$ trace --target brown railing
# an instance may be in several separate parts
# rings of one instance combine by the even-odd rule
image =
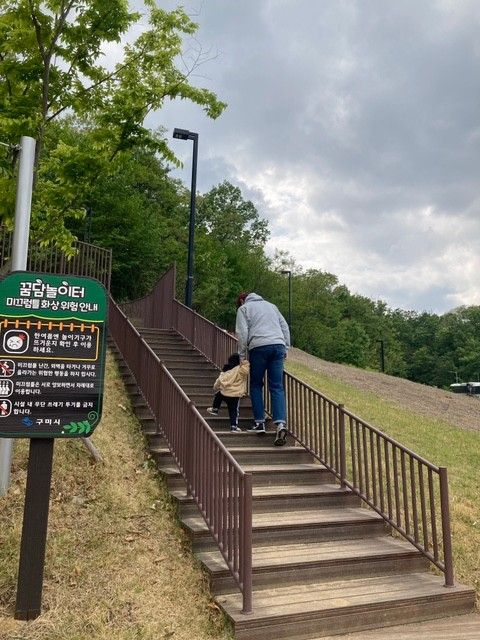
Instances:
[[[151,293],[137,300],[122,304],[122,308],[128,317],[141,322],[144,327],[163,329],[174,329],[194,346],[219,368],[226,362],[231,354],[237,350],[237,342],[235,337],[184,305],[175,298],[175,282],[176,270],[173,266],[157,283]]]
[[[175,290],[176,270],[174,265],[157,283],[153,289],[152,292],[141,298],[122,304],[121,307],[129,318],[137,320],[145,327],[163,329],[169,329],[173,327],[173,309],[175,298]]]
[[[75,253],[72,257],[68,257],[57,248],[52,246],[42,247],[31,242],[29,248],[27,262],[27,270],[34,272],[67,274],[92,277],[98,279],[109,291],[111,278],[112,250],[78,241],[73,244]],[[0,225],[0,267],[4,266],[11,258],[13,234]]]
[[[329,469],[339,479],[343,486],[347,486],[444,573],[446,586],[454,586],[449,507],[447,470],[432,464],[363,420],[290,374],[284,373],[289,431],[295,439]],[[270,410],[270,400],[266,391],[264,395],[266,410]]]
[[[252,480],[250,474],[246,474],[222,443],[156,355],[111,298],[109,314],[109,330],[117,345],[155,419],[157,431],[167,440],[170,451],[186,482],[188,492],[194,499],[231,572],[243,595],[243,613],[252,612]]]
[[[236,352],[238,348],[236,338],[227,332],[176,300],[174,300],[173,315],[173,328],[186,339],[208,359],[218,367],[222,367],[232,353]]]
[[[286,372],[284,376],[289,431],[297,442],[309,451],[335,475],[343,485],[348,487],[445,574],[445,586],[454,585],[448,490],[447,469],[432,464],[319,392]],[[176,300],[166,297],[162,300],[157,296],[156,303],[171,309],[170,324],[158,328],[170,328],[179,332],[214,363],[219,367],[237,347],[235,338]],[[270,399],[265,386],[264,395],[266,411],[270,413]],[[170,283],[169,290],[172,296],[176,286]],[[143,306],[145,317],[153,313]],[[165,277],[172,278],[172,270]]]

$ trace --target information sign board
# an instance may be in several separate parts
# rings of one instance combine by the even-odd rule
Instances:
[[[0,283],[0,437],[17,438],[73,437],[90,436],[100,419],[103,396],[107,302],[106,292],[102,284],[92,278],[24,272],[14,272]]]

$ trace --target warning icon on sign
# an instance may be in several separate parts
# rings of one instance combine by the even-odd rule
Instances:
[[[0,360],[0,377],[12,377],[15,372],[15,364],[13,360]]]
[[[6,399],[2,399],[1,401],[0,399],[0,418],[9,416],[11,412],[12,408],[12,404],[10,400]]]

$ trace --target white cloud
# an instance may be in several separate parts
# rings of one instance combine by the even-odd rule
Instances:
[[[302,266],[331,271],[356,292],[386,300],[390,306],[442,312],[460,304],[479,304],[480,200],[478,176],[480,172],[479,48],[480,4],[475,0],[408,0],[398,3],[375,0],[241,0],[202,0],[183,3],[201,25],[198,36],[203,47],[217,49],[220,55],[202,70],[206,77],[198,81],[218,93],[230,106],[217,122],[208,121],[197,106],[173,102],[151,119],[151,125],[180,126],[200,132],[199,187],[204,192],[225,178],[240,185],[245,197],[255,200],[262,216],[268,218],[272,234],[268,247],[288,250]],[[184,145],[173,143],[185,161],[184,180],[189,183],[191,149]],[[178,3],[168,0],[161,5],[171,9]]]

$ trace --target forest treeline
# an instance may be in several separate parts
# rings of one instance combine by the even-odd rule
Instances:
[[[302,270],[287,253],[278,252],[270,258],[264,249],[269,235],[268,222],[262,218],[252,202],[245,200],[239,188],[225,181],[203,194],[198,194],[195,239],[194,307],[202,314],[226,329],[233,329],[235,320],[235,299],[240,291],[254,291],[274,302],[288,318],[289,309],[288,276],[280,271],[292,271],[292,330],[295,346],[328,360],[378,370],[381,365],[381,341],[383,341],[385,371],[390,374],[445,388],[457,380],[477,380],[480,372],[480,306],[461,307],[442,315],[389,308],[386,303],[353,293],[333,274],[316,269]],[[69,228],[76,236],[113,249],[112,293],[119,299],[132,299],[148,293],[158,277],[175,261],[177,265],[178,298],[183,301],[186,272],[189,208],[189,192],[181,182],[172,178],[167,167],[151,152],[138,150],[124,156],[115,173],[98,180],[85,205],[88,211],[87,218]]]
[[[160,113],[165,101],[181,99],[194,103],[213,119],[220,116],[227,105],[209,90],[192,85],[195,70],[209,58],[194,37],[197,26],[181,7],[170,12],[159,8],[154,0],[143,0],[143,15],[131,10],[127,0],[71,0],[67,3],[38,0],[4,0],[0,9],[0,220],[12,229],[18,161],[16,146],[23,134],[36,139],[31,241],[40,246],[54,245],[70,253],[75,237],[113,249],[112,293],[119,300],[133,299],[147,293],[161,274],[175,261],[178,269],[178,297],[183,300],[188,236],[189,194],[185,186],[170,175],[170,168],[179,164],[168,143],[167,131],[150,129],[145,123],[150,112]],[[270,228],[251,201],[245,200],[238,187],[225,181],[198,197],[195,241],[194,308],[228,330],[234,327],[236,297],[240,291],[255,291],[275,303],[288,318],[288,277],[282,271],[292,272],[292,332],[295,345],[322,358],[366,368],[380,369],[380,344],[384,350],[386,373],[445,388],[455,380],[479,380],[480,367],[480,307],[461,307],[443,315],[389,309],[386,304],[350,292],[334,274],[314,269],[303,271],[288,254],[277,252],[272,258],[264,251]],[[127,42],[126,34],[138,33],[136,40]],[[115,53],[113,62],[105,53]]]

